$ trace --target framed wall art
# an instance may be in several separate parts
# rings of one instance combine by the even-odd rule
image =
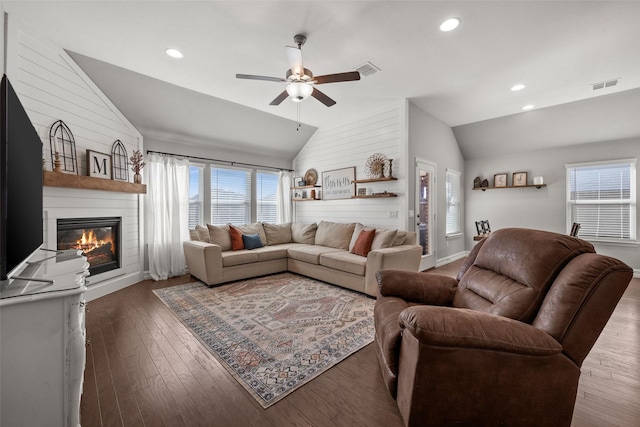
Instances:
[[[345,168],[322,172],[322,179],[323,199],[325,200],[342,199],[347,199],[355,196],[355,167],[348,167]]]
[[[526,186],[527,184],[527,172],[517,172],[513,173],[512,185],[515,187],[522,186]]]
[[[111,155],[94,151],[92,150],[87,150],[86,166],[87,168],[87,175],[91,177],[101,178],[106,179],[112,179],[112,160]]]
[[[507,187],[507,183],[508,177],[507,173],[500,173],[498,174],[494,174],[494,187],[498,188],[503,187]]]

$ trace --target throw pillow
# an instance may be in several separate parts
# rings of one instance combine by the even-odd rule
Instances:
[[[374,228],[370,230],[363,230],[360,232],[358,237],[351,252],[351,253],[365,257],[367,256],[371,248],[372,242],[375,236],[376,231]]]
[[[195,229],[193,230],[189,230],[190,236],[190,240],[193,241],[199,241],[199,237],[198,233]]]
[[[292,240],[295,243],[300,243],[309,244],[313,245],[315,241],[315,237],[317,229],[317,223],[308,224],[296,223],[295,222],[291,224]]]
[[[359,236],[361,231],[364,229],[368,230],[374,228],[372,227],[366,227],[362,224],[358,222],[358,223],[355,224],[354,231],[349,244],[349,251],[350,251],[354,248],[355,243]]]
[[[283,244],[287,243],[291,243],[292,240],[291,223],[277,224],[263,223],[263,228],[266,235],[267,243],[269,245]]]
[[[232,250],[232,246],[230,236],[229,227],[225,225],[221,226],[206,224],[210,234],[210,243],[218,245],[221,249],[221,251],[228,251]]]
[[[392,244],[392,246],[397,246],[404,245],[407,234],[407,232],[398,230],[395,237],[394,238]]]
[[[265,247],[264,246],[261,240],[259,235],[257,234],[254,234],[250,235],[242,235],[243,245],[244,243],[244,248],[248,250]]]
[[[230,236],[232,249],[233,251],[240,250],[244,249],[244,243],[242,237],[242,233],[236,228],[230,224],[228,225],[229,229],[229,234]]]

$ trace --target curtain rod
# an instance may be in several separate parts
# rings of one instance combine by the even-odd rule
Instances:
[[[276,170],[283,171],[292,172],[295,170],[285,168],[281,168],[269,166],[260,165],[238,162],[216,159],[185,155],[174,154],[172,153],[161,152],[153,150],[146,150],[147,154],[151,153],[169,156],[200,160],[217,162],[231,165],[232,166],[237,165],[254,167],[259,168]]]

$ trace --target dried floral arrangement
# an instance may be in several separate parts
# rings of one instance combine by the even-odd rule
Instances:
[[[143,160],[143,156],[140,150],[134,150],[130,159],[132,167],[132,171],[136,174],[139,174],[142,169],[146,164]]]

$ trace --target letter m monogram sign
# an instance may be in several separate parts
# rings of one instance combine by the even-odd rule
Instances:
[[[93,177],[108,179],[112,179],[112,160],[110,155],[90,150],[87,150],[86,166],[87,170],[87,175]]]

